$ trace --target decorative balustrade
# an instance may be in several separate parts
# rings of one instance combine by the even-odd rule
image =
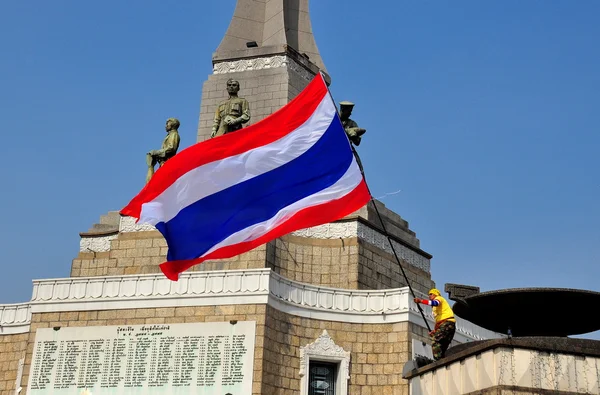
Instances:
[[[101,310],[112,309],[147,308],[174,306],[194,306],[227,304],[267,303],[270,269],[259,269],[257,270],[244,270],[197,272],[182,274],[178,282],[173,282],[161,274],[79,278],[71,278],[34,281],[33,297],[31,303],[33,312]]]
[[[178,282],[170,281],[161,274],[34,280],[32,302],[25,304],[0,306],[0,321],[3,327],[13,326],[27,332],[32,313],[168,307],[179,306],[199,306],[229,304],[268,304],[289,314],[305,317],[343,322],[374,323],[393,323],[410,321],[422,325],[422,319],[407,287],[387,290],[350,290],[316,286],[289,280],[267,269],[194,272],[182,274]],[[498,337],[494,333],[459,319],[456,332],[461,337],[460,342]],[[433,319],[428,308],[428,320],[433,326]]]
[[[409,307],[408,288],[385,290],[348,290],[316,286],[297,282],[286,279],[275,273],[271,273],[270,294],[281,301],[303,307],[325,311],[352,314],[388,314],[408,311]]]
[[[22,304],[18,304],[0,305],[0,335],[16,333],[24,333],[29,331],[29,327],[31,320],[31,305],[27,302]]]

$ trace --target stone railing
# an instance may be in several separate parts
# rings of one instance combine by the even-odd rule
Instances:
[[[0,335],[28,332],[31,320],[31,306],[28,302],[23,304],[0,305]]]
[[[267,303],[270,268],[256,270],[241,270],[184,273],[176,283],[168,279],[162,274],[58,279],[34,281],[33,296],[31,302],[33,312],[60,311],[74,311],[161,307],[170,306],[191,306],[225,304]]]
[[[423,321],[408,288],[381,290],[352,290],[321,287],[289,280],[267,269],[191,272],[183,274],[177,282],[170,281],[161,274],[136,275],[38,280],[34,281],[32,301],[28,304],[0,306],[3,326],[5,322],[16,325],[28,325],[32,313],[71,311],[86,311],[151,308],[181,306],[233,305],[240,304],[268,304],[277,309],[296,316],[342,322],[373,323],[384,323],[411,322],[424,327]],[[499,335],[460,319],[457,325],[457,340],[461,342],[493,338]],[[430,309],[427,320],[433,325]]]
[[[411,321],[424,326],[422,318],[417,306],[413,301],[408,287],[385,290],[351,290],[321,287],[289,280],[273,272],[270,281],[269,291],[271,297],[290,306],[282,309],[291,314],[308,317],[348,322],[375,323],[387,323]],[[475,325],[468,321],[457,318],[457,340],[461,342],[497,338],[498,334]],[[425,314],[431,329],[434,325],[434,319],[430,309],[425,308]],[[422,298],[427,296],[418,294]]]
[[[356,314],[365,315],[372,314],[381,315],[409,311],[408,298],[409,288],[385,290],[352,290],[323,287],[296,282],[285,278],[272,272],[270,284],[270,295],[280,300],[290,304],[318,310],[348,314]]]

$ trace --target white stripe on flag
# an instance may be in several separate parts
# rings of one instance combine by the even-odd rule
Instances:
[[[263,222],[252,225],[231,235],[208,250],[203,256],[205,256],[214,251],[220,248],[239,243],[253,240],[258,238],[280,225],[297,212],[304,209],[326,203],[341,198],[354,190],[360,184],[363,178],[354,157],[346,173],[334,184],[314,194],[297,201],[282,209],[273,217]]]

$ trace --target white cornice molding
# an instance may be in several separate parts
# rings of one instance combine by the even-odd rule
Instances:
[[[157,230],[153,225],[149,224],[137,224],[135,218],[127,216],[122,216],[120,220],[119,227],[119,232],[122,233],[138,232],[143,231],[155,231]]]
[[[85,277],[34,281],[33,294],[31,305],[32,313],[64,311],[76,311],[153,308],[162,307],[220,305],[233,304],[266,304],[268,299],[269,269],[259,269],[255,270],[245,270],[194,272],[182,274],[178,282],[171,281],[162,274],[98,277]]]
[[[0,335],[16,334],[29,332],[31,320],[31,307],[30,303],[18,304],[0,305]]]
[[[328,223],[312,227],[299,230],[291,233],[291,235],[307,238],[328,239],[335,239],[357,237],[358,233],[358,220],[350,220],[352,221],[347,221]]]
[[[171,282],[161,274],[34,280],[32,301],[24,304],[0,306],[1,334],[28,333],[32,313],[78,311],[88,311],[193,306],[267,304],[282,312],[302,317],[340,322],[381,324],[386,323],[411,322],[424,327],[424,323],[407,288],[383,290],[351,290],[322,287],[291,281],[267,269],[253,269],[184,273],[178,282]],[[496,333],[484,329],[464,320],[458,319],[456,340],[462,342],[499,337]],[[426,316],[433,327],[433,319],[430,312]]]
[[[386,323],[412,322],[422,327],[426,327],[408,287],[384,290],[350,290],[316,286],[297,282],[287,279],[275,273],[271,273],[269,290],[270,296],[269,304],[281,311],[294,315],[309,318],[344,322],[381,324]],[[456,340],[462,343],[469,341],[497,338],[498,334],[475,325],[468,321],[457,318]],[[430,328],[434,327],[435,323],[431,310],[425,312]],[[419,297],[425,298],[426,295],[418,293]]]
[[[81,237],[80,242],[80,252],[103,252],[110,251],[111,245],[111,241],[117,238],[119,234],[115,233],[116,234],[109,235],[89,236]]]
[[[270,295],[281,302],[314,310],[323,311],[330,313],[340,313],[346,315],[367,315],[371,314],[378,318],[383,314],[407,313],[409,311],[408,298],[409,288],[404,288],[385,290],[353,290],[324,287],[301,283],[287,279],[275,273],[271,273],[270,286]]]
[[[227,61],[222,61],[216,62],[213,66],[213,74],[225,74],[268,69],[286,68],[291,71],[295,72],[299,76],[308,81],[312,80],[315,74],[312,73],[303,66],[287,55],[271,55],[273,56],[260,57]]]
[[[383,290],[350,290],[316,286],[289,280],[267,269],[251,269],[226,271],[192,272],[183,274],[178,282],[173,282],[159,274],[38,280],[34,281],[33,297],[29,304],[18,305],[20,309],[28,309],[29,313],[20,312],[20,323],[26,313],[29,321],[32,313],[156,308],[165,307],[259,304],[267,304],[280,311],[297,316],[322,320],[355,323],[371,323],[375,324],[411,322],[421,326],[425,326],[407,288]],[[457,340],[462,342],[499,337],[494,333],[459,319],[457,326]],[[433,319],[429,311],[428,320],[433,327]],[[10,311],[11,306],[4,306],[5,311]]]
[[[33,281],[33,295],[30,303],[0,306],[1,334],[28,333],[32,313],[157,308],[164,307],[267,304],[280,311],[301,317],[340,322],[381,324],[388,323],[411,322],[426,327],[407,287],[387,290],[350,290],[316,286],[289,280],[267,269],[194,272],[182,274],[178,282],[171,282],[161,274],[135,275],[100,277],[85,277],[39,280]],[[458,318],[456,340],[460,342],[495,338],[500,335]],[[428,323],[433,327],[433,316],[427,312]]]

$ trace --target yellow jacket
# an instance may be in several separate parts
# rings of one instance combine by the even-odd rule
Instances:
[[[441,296],[437,296],[432,300],[438,302],[437,306],[433,305],[432,309],[436,324],[445,321],[456,322],[453,312],[448,302]]]

